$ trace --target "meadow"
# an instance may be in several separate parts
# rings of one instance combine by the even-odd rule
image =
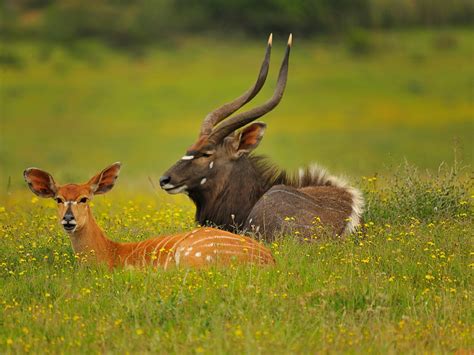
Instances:
[[[82,182],[110,163],[120,160],[124,165],[116,187],[109,194],[93,199],[93,213],[110,238],[119,241],[134,241],[193,228],[194,207],[185,196],[169,196],[153,187],[162,172],[179,158],[197,135],[200,122],[207,112],[237,95],[254,81],[266,40],[187,38],[129,53],[119,52],[96,42],[78,42],[65,46],[25,41],[3,42],[0,119],[0,353],[46,352],[215,353],[363,352],[388,353],[451,352],[474,349],[474,325],[472,299],[474,189],[472,185],[473,143],[473,31],[468,29],[446,29],[379,32],[368,33],[362,44],[343,38],[295,39],[286,94],[278,108],[262,119],[269,125],[258,152],[270,156],[275,163],[290,170],[313,161],[345,175],[366,193],[365,231],[341,240],[321,239],[305,245],[286,235],[270,245],[277,261],[275,268],[239,267],[198,270],[114,270],[81,266],[57,220],[55,202],[32,196],[22,179],[22,170],[33,165],[51,172],[59,182]],[[259,103],[271,94],[286,38],[275,38],[272,68],[266,87],[254,102]]]

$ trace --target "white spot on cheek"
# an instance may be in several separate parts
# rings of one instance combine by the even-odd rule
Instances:
[[[184,256],[188,256],[189,254],[189,252],[185,252]]]
[[[202,185],[206,183],[207,179],[208,178],[203,178],[200,183]]]
[[[181,160],[193,160],[194,158],[194,156],[192,155],[186,155],[182,157]]]
[[[195,253],[196,258],[197,257],[200,257],[201,256],[201,252],[199,252]]]
[[[214,165],[214,164],[213,160],[211,163],[210,161],[209,168],[210,169],[212,169]]]

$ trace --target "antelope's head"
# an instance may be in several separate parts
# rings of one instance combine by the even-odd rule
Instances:
[[[47,198],[52,198],[57,202],[58,210],[58,216],[61,224],[66,232],[73,233],[82,229],[89,221],[91,217],[90,208],[88,203],[94,195],[105,193],[112,189],[118,176],[120,171],[121,163],[114,163],[93,177],[88,182],[81,184],[74,184],[58,185],[50,174],[42,170],[35,168],[29,168],[24,171],[24,178],[32,192],[40,197]]]
[[[290,34],[286,50],[279,74],[276,88],[272,97],[265,103],[248,111],[229,117],[256,96],[263,86],[268,73],[272,43],[272,35],[270,35],[264,58],[255,84],[241,96],[209,113],[203,121],[198,139],[186,152],[184,156],[160,177],[160,184],[163,189],[171,194],[201,191],[205,189],[215,189],[216,185],[224,183],[229,175],[236,161],[247,155],[258,146],[265,132],[266,124],[259,122],[247,125],[276,107],[282,98],[286,84],[288,71],[289,56],[292,43],[292,35]]]

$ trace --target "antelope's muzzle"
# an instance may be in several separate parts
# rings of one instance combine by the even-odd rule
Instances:
[[[177,185],[171,184],[171,177],[169,176],[162,176],[160,179],[160,185],[163,190],[170,194],[175,194],[182,193],[183,191],[185,194],[188,188],[187,184],[183,184]]]
[[[66,232],[70,232],[74,231],[77,225],[77,223],[70,207],[69,207],[62,219],[61,222],[62,225]]]

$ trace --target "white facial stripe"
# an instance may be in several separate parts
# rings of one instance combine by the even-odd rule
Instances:
[[[64,201],[64,204],[67,208],[67,206],[72,204],[73,205],[77,205],[77,201]]]
[[[200,183],[202,185],[206,183],[207,179],[205,178],[203,178]]]
[[[211,161],[209,165],[209,169],[212,169],[214,165],[214,161]]]
[[[194,158],[194,156],[192,155],[186,155],[182,157],[181,160],[193,160]]]

